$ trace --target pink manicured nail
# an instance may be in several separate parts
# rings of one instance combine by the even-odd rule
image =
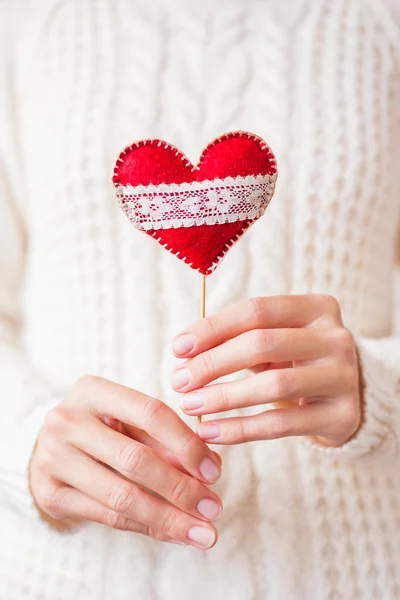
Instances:
[[[197,393],[187,394],[181,398],[181,405],[182,409],[190,411],[202,408],[204,405],[204,396],[202,392],[195,392]]]
[[[188,333],[186,334],[182,334],[173,339],[172,344],[172,348],[174,353],[179,356],[184,356],[194,348],[195,342],[195,335]]]
[[[210,457],[204,458],[199,467],[199,469],[204,478],[209,482],[215,482],[219,478],[221,474],[221,469]]]
[[[200,514],[206,518],[211,521],[216,521],[220,517],[222,513],[222,509],[220,505],[214,500],[209,498],[201,499],[197,505],[197,509]]]
[[[212,546],[215,541],[215,533],[211,530],[204,527],[195,526],[188,530],[188,538],[193,541],[202,548],[208,548]]]
[[[177,390],[181,389],[190,383],[191,378],[191,374],[189,369],[185,368],[181,368],[174,371],[171,378],[172,386]]]
[[[197,432],[200,437],[205,440],[209,440],[214,439],[219,437],[221,433],[221,428],[219,424],[213,423],[202,423],[197,427]]]

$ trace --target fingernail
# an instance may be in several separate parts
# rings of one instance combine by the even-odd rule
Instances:
[[[188,538],[193,541],[198,545],[203,548],[208,548],[212,546],[215,541],[215,534],[212,530],[202,527],[196,526],[189,529],[188,534]]]
[[[175,354],[181,356],[185,355],[191,351],[194,347],[195,343],[195,335],[188,333],[184,334],[181,334],[174,338],[172,342],[172,349]]]
[[[201,499],[197,505],[197,509],[200,514],[206,518],[211,521],[216,521],[220,517],[222,513],[222,509],[220,505],[216,501],[209,498]]]
[[[182,409],[190,411],[198,409],[204,407],[204,396],[202,392],[195,392],[197,393],[187,394],[181,398],[181,405]]]
[[[220,467],[210,458],[206,456],[201,463],[199,469],[203,477],[209,482],[214,482],[220,477],[221,471]]]
[[[197,427],[197,432],[200,437],[205,440],[209,440],[214,439],[219,437],[221,433],[221,429],[219,424],[213,423],[202,423]]]
[[[191,378],[191,374],[189,369],[185,368],[181,368],[174,371],[171,378],[172,386],[177,390],[181,389],[190,383]]]

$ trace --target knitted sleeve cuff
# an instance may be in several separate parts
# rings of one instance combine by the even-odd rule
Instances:
[[[1,443],[2,448],[7,452],[0,465],[0,498],[3,503],[8,505],[12,510],[16,510],[32,518],[39,519],[40,515],[30,491],[29,482],[29,466],[38,435],[44,423],[46,413],[60,402],[63,395],[56,392],[50,392],[45,401],[31,411],[16,428],[12,427],[5,434]]]
[[[361,373],[363,381],[362,389],[363,410],[362,423],[359,429],[352,439],[340,447],[326,447],[306,438],[302,438],[303,443],[331,459],[352,459],[385,449],[398,439],[400,435],[399,417],[400,405],[400,396],[399,377],[394,367],[389,366],[390,361],[385,352],[387,345],[379,340],[363,339],[355,339],[359,352]],[[400,344],[400,340],[396,340],[396,345]]]

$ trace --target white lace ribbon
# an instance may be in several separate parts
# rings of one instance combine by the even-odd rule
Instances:
[[[136,227],[142,230],[153,230],[229,223],[245,220],[254,220],[260,217],[265,211],[273,195],[277,174],[256,176],[234,177],[197,182],[174,184],[127,186],[117,185],[116,190],[119,203],[129,219]]]

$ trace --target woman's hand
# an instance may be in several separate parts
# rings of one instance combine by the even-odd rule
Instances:
[[[49,412],[39,437],[31,463],[30,474],[31,490],[40,509],[55,519],[83,519],[106,524],[114,528],[146,534],[155,539],[193,545],[200,548],[211,548],[217,540],[217,532],[210,523],[218,519],[222,510],[220,499],[204,484],[215,482],[220,474],[220,459],[179,417],[174,411],[162,402],[130,389],[100,378],[85,375],[76,382],[66,399],[56,408]]]
[[[173,340],[173,350],[176,356],[189,359],[174,371],[172,381],[175,390],[186,393],[182,396],[182,408],[188,415],[205,415],[234,409],[284,401],[287,407],[268,410],[252,416],[218,419],[202,423],[198,428],[199,436],[212,443],[230,444],[292,436],[310,436],[323,445],[338,446],[349,440],[359,428],[361,420],[360,380],[357,354],[352,334],[343,326],[339,304],[333,297],[322,295],[305,295],[256,298],[239,303],[214,316],[199,321]],[[238,381],[205,386],[216,379],[243,369],[252,369],[254,375]]]

